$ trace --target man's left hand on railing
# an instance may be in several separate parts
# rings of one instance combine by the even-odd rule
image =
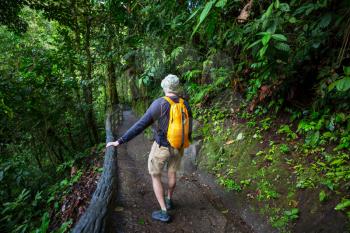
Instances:
[[[106,148],[110,146],[115,146],[116,148],[119,144],[119,142],[117,141],[113,142],[109,142],[106,144]]]

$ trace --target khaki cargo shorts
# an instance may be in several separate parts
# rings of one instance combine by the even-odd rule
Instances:
[[[165,147],[161,146],[155,142],[154,142],[151,149],[148,160],[148,169],[150,174],[153,175],[161,174],[162,170],[167,163],[167,167],[168,171],[175,172],[179,169],[184,150],[179,150]]]

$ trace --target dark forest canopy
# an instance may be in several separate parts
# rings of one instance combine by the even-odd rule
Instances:
[[[53,217],[52,206],[59,208],[62,193],[72,185],[74,177],[70,177],[71,168],[78,166],[83,171],[81,160],[88,155],[91,147],[103,147],[104,134],[103,125],[106,109],[121,103],[131,105],[138,111],[142,112],[152,99],[161,95],[159,83],[166,74],[173,73],[179,76],[196,114],[204,124],[214,124],[218,120],[238,117],[245,120],[251,127],[266,126],[262,120],[272,116],[287,116],[292,121],[280,126],[279,133],[287,138],[286,144],[298,143],[296,150],[319,156],[301,165],[305,172],[297,173],[299,188],[322,188],[321,196],[333,196],[337,201],[336,210],[349,214],[350,198],[349,194],[350,102],[350,2],[346,0],[335,1],[325,0],[312,1],[220,0],[201,1],[169,0],[120,1],[112,0],[99,1],[81,0],[1,0],[0,5],[0,95],[0,199],[1,209],[0,228],[7,232],[24,232],[43,227],[43,223]],[[220,102],[220,94],[227,92],[232,96],[238,94],[244,98],[237,110]],[[214,133],[203,126],[204,137]],[[68,220],[61,228],[61,233],[69,224]],[[286,224],[282,228],[292,220],[284,218]]]

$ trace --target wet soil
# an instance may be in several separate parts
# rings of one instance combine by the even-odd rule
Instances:
[[[197,172],[190,166],[183,165],[178,173],[178,177],[177,186],[173,197],[174,201],[175,209],[169,212],[173,220],[169,223],[163,223],[151,220],[151,212],[159,209],[152,187],[151,180],[147,170],[147,160],[152,142],[146,138],[141,134],[131,141],[118,147],[118,193],[117,197],[111,218],[111,232],[209,232],[252,233],[252,231],[245,222],[228,207],[224,204],[228,200],[222,200],[211,187],[211,185],[199,177]],[[133,125],[138,120],[130,110],[123,113],[123,122],[118,129],[120,135]],[[166,187],[167,180],[164,172],[162,179],[165,187]]]

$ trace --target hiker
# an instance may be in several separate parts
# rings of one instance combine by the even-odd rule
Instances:
[[[179,168],[184,149],[189,146],[189,141],[191,137],[192,125],[192,115],[190,107],[187,101],[180,97],[180,89],[179,78],[175,75],[169,74],[163,79],[161,83],[165,96],[157,99],[153,102],[144,115],[120,138],[116,141],[107,143],[106,147],[111,146],[116,146],[128,142],[139,134],[145,129],[153,123],[154,142],[151,149],[148,160],[148,169],[152,179],[153,189],[161,210],[152,212],[152,219],[164,222],[170,221],[170,216],[167,211],[173,208],[172,196],[176,185],[176,172]],[[165,197],[161,180],[161,173],[166,163],[167,164],[168,182],[168,187],[167,194]]]

